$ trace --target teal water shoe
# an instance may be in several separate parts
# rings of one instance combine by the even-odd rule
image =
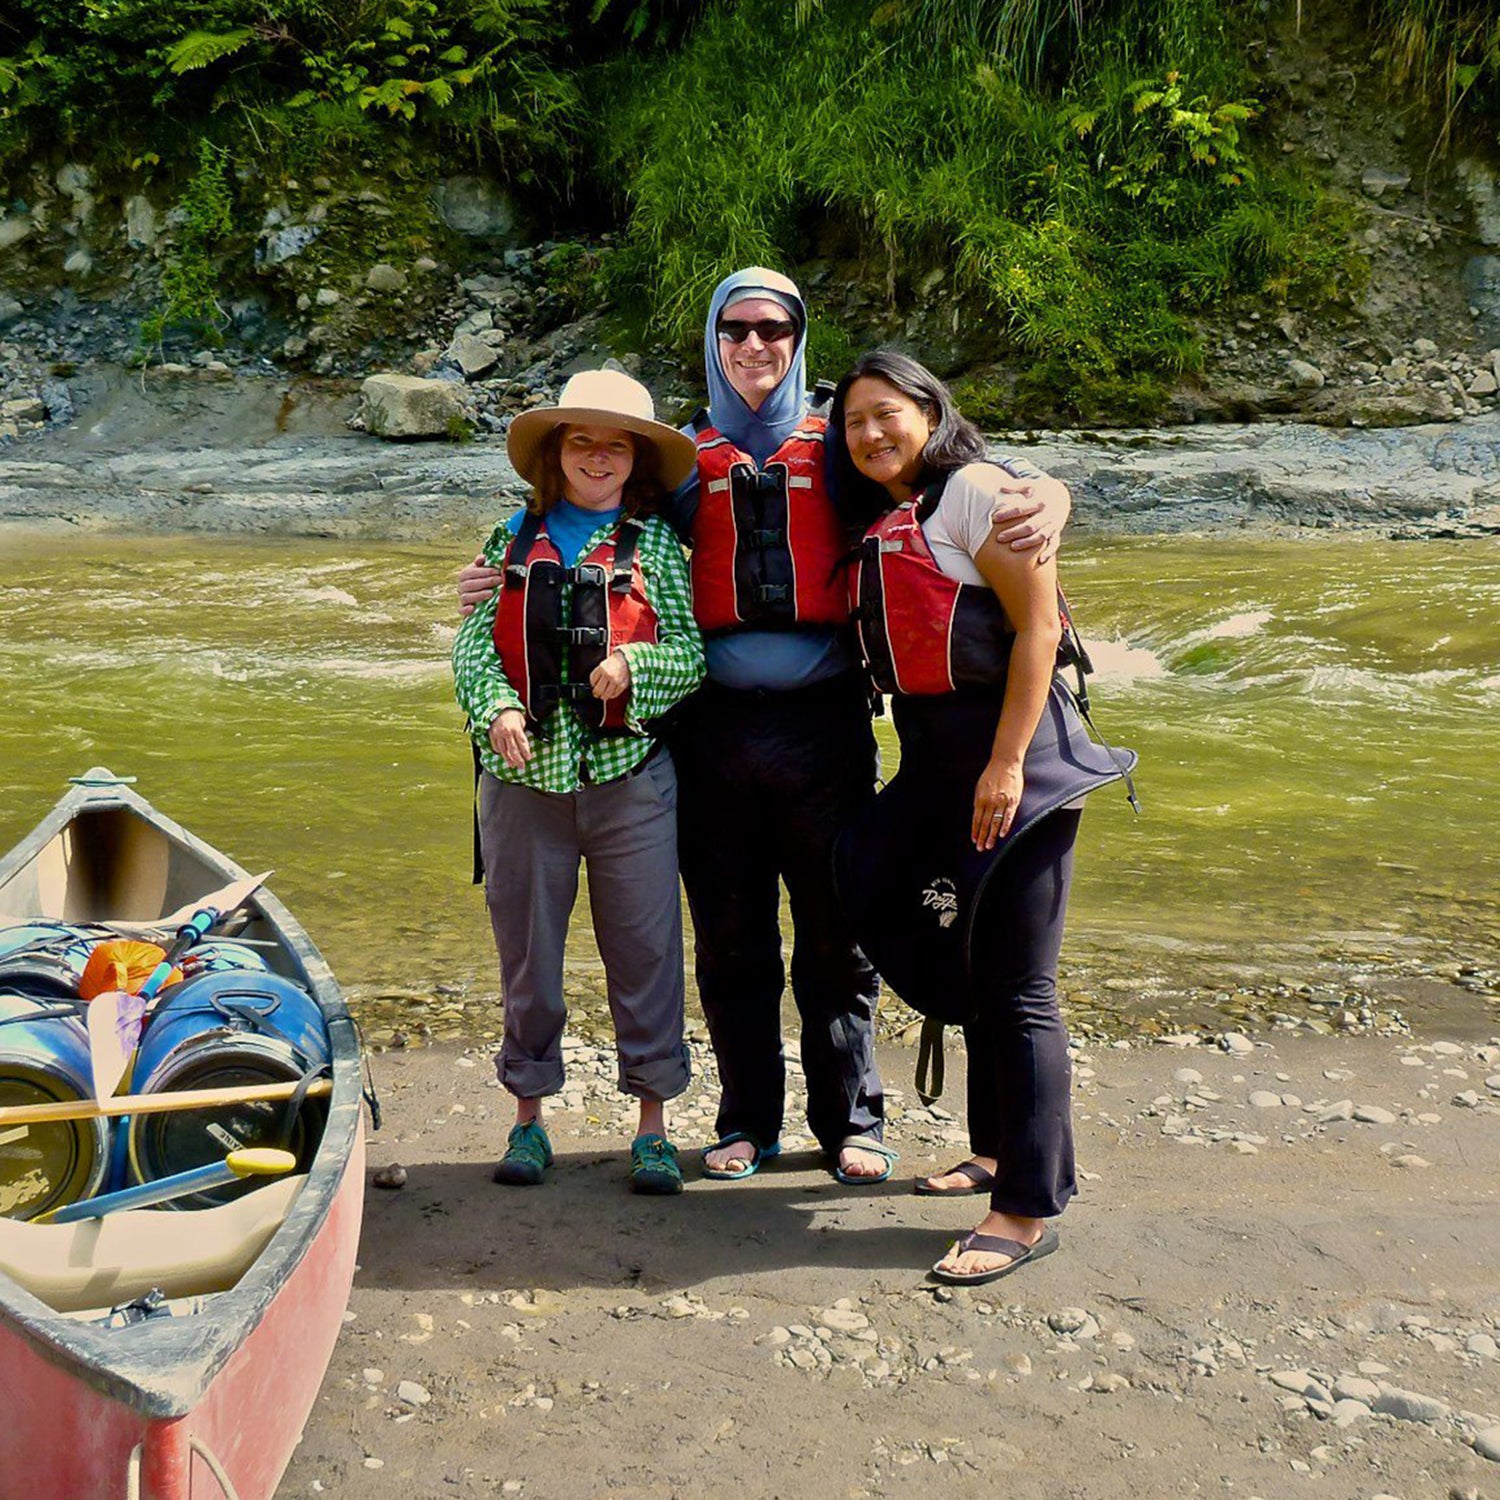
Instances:
[[[651,1195],[671,1195],[681,1193],[685,1186],[676,1148],[664,1137],[654,1134],[642,1134],[632,1142],[630,1175],[633,1192]]]
[[[554,1160],[549,1138],[539,1121],[516,1124],[509,1133],[506,1152],[492,1173],[495,1182],[507,1185],[539,1185]]]

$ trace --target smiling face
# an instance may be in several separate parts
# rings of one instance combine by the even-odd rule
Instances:
[[[742,343],[732,343],[723,338],[717,340],[721,368],[733,388],[752,410],[756,410],[779,385],[790,369],[796,346],[796,331],[787,337],[764,342],[758,333],[751,331]],[[765,298],[744,298],[725,305],[718,322],[741,322],[790,321],[790,315],[781,304]]]
[[[909,500],[923,467],[923,453],[933,430],[933,413],[884,379],[864,375],[849,385],[844,404],[844,437],[851,460],[860,474],[882,486],[895,501]]]
[[[566,498],[581,508],[597,511],[613,509],[622,503],[624,486],[635,465],[635,449],[631,434],[623,429],[570,424],[562,433],[559,456]]]

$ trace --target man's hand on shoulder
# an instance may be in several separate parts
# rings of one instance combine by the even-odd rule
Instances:
[[[991,513],[995,542],[1017,552],[1034,551],[1039,564],[1056,557],[1064,528],[1071,514],[1072,505],[1071,494],[1066,484],[1049,476],[1021,479],[1002,472],[998,488],[1000,492]]]
[[[491,565],[481,552],[458,573],[457,590],[461,617],[466,617],[493,594],[500,585],[502,576],[501,570]]]

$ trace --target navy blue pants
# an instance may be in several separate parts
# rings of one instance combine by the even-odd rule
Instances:
[[[1047,1217],[1060,1213],[1076,1190],[1067,1031],[1059,1010],[1056,979],[1080,811],[1065,809],[1042,818],[1008,851],[988,883],[973,929],[970,976],[976,1015],[963,1027],[968,1057],[967,1101],[971,1151],[999,1161],[990,1201],[993,1210],[1022,1217]]]
[[[777,693],[734,690],[710,684],[688,699],[670,742],[679,777],[679,857],[695,931],[696,979],[722,1082],[718,1133],[744,1132],[763,1146],[778,1140],[783,1124],[785,1071],[780,1005],[786,975],[779,918],[780,885],[786,885],[792,919],[791,988],[801,1022],[800,1055],[808,1090],[808,1127],[826,1151],[851,1135],[881,1135],[884,1102],[874,1059],[873,1026],[879,979],[856,945],[834,891],[832,847],[839,829],[872,797],[876,758],[867,694],[853,675],[804,689]]]
[[[965,971],[973,1018],[963,1026],[968,1057],[967,1101],[971,1151],[999,1161],[990,1200],[993,1210],[1021,1217],[1047,1217],[1060,1213],[1076,1191],[1067,1033],[1059,1009],[1056,979],[1080,813],[1076,803],[1038,817],[987,868],[970,925]],[[903,750],[898,780],[924,793],[885,848],[864,847],[860,857],[906,862],[921,875],[930,869],[966,874],[955,886],[975,886],[969,832],[974,786],[990,755],[1003,701],[1003,688],[974,688],[931,698],[896,697],[892,706]],[[1089,776],[1074,776],[1077,753],[1052,750],[1043,765],[1027,755],[1027,793],[1066,796],[1076,779],[1079,792],[1088,791]],[[898,949],[907,986],[922,983],[924,943],[952,969],[955,951],[908,915],[903,917],[911,951]]]

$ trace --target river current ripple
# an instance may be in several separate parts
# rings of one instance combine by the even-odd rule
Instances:
[[[1111,790],[1091,799],[1062,974],[1073,1025],[1100,1035],[1294,1023],[1319,1029],[1405,1022],[1487,1035],[1500,1029],[1496,1008],[1500,913],[1492,743],[1500,698],[1500,575],[1493,541],[1392,542],[1363,536],[1088,538],[1067,547],[1064,578],[1098,670],[1092,689],[1101,731],[1141,752],[1142,818]],[[469,757],[449,682],[453,567],[477,536],[435,546],[381,541],[25,533],[0,531],[0,840],[7,847],[42,815],[70,776],[95,763],[137,776],[148,798],[251,868],[276,867],[275,885],[323,946],[374,1034],[493,1036],[498,1030],[497,977],[480,893],[470,885]],[[569,986],[585,1031],[603,1024],[603,974],[590,938],[577,935]],[[885,721],[879,727],[887,775],[898,751]],[[887,1000],[886,1020],[898,1030],[908,1018]]]

